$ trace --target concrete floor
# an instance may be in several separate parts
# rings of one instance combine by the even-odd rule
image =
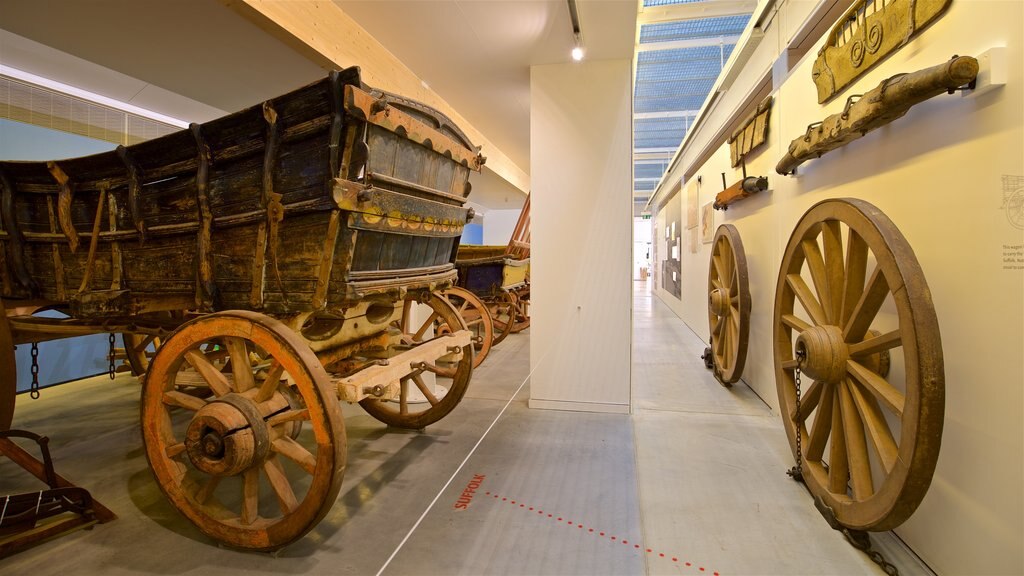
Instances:
[[[143,454],[138,421],[139,384],[129,376],[95,378],[45,391],[39,401],[20,396],[14,426],[48,434],[58,471],[83,486],[120,517],[117,521],[57,539],[0,561],[1,574],[221,574],[260,573],[428,575],[455,574],[579,575],[602,574],[882,574],[881,570],[824,523],[805,490],[784,475],[792,457],[776,415],[742,383],[728,390],[718,385],[698,357],[705,345],[638,281],[634,297],[633,412],[632,416],[528,410],[529,332],[507,338],[477,371],[467,397],[451,415],[421,433],[390,430],[356,407],[344,407],[350,457],[341,493],[327,517],[305,538],[274,556],[223,549],[211,543],[168,504],[155,484]],[[875,536],[876,546],[906,575],[931,573],[890,534]],[[0,463],[0,493],[20,490],[25,475],[6,461]],[[467,509],[455,508],[464,490],[475,478],[480,484]]]

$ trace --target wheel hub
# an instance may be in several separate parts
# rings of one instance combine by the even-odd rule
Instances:
[[[712,312],[717,316],[721,317],[727,314],[731,305],[730,297],[728,293],[720,289],[716,288],[709,293],[709,305]]]
[[[195,467],[206,474],[223,477],[235,475],[266,459],[270,446],[269,430],[257,406],[249,399],[232,393],[212,401],[197,411],[186,431],[184,442],[188,456]]]
[[[801,371],[813,380],[825,382],[838,382],[844,378],[846,373],[846,364],[849,357],[848,347],[844,341],[842,332],[839,327],[830,325],[812,327],[800,333],[796,340],[795,347],[798,356],[803,354],[805,358],[801,366]]]

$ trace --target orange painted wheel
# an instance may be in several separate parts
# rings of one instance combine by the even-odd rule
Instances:
[[[381,400],[374,398],[363,399],[360,404],[370,415],[390,426],[409,429],[421,429],[440,420],[453,410],[464,396],[471,378],[473,366],[473,343],[463,347],[458,360],[450,363],[439,362],[438,373],[434,374],[435,386],[430,386],[429,377],[422,368],[410,368],[410,372],[400,379],[400,398],[396,401]],[[415,308],[417,301],[411,297],[404,301],[403,314],[397,328],[401,333],[398,338],[404,348],[415,347],[438,337],[436,333],[453,332],[467,329],[465,323],[451,303],[437,294],[431,294],[424,304],[431,310],[425,321],[416,317]],[[414,388],[423,397],[418,398]]]
[[[142,430],[147,457],[160,488],[179,511],[208,536],[229,546],[266,551],[278,549],[302,537],[322,519],[338,496],[346,460],[346,436],[341,411],[327,374],[304,340],[276,319],[250,311],[227,311],[200,317],[179,327],[160,347],[149,368],[142,394]]]
[[[453,287],[446,290],[441,294],[457,311],[473,334],[473,338],[475,354],[472,367],[477,368],[487,356],[492,345],[494,336],[493,323],[486,305],[476,296],[471,292],[459,287]],[[443,333],[439,320],[437,333]],[[444,324],[445,329],[448,324]]]

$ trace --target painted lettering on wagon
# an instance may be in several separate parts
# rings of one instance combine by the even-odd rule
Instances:
[[[454,506],[455,509],[467,509],[474,495],[481,485],[486,475],[481,475],[474,475],[473,479],[469,482]]]

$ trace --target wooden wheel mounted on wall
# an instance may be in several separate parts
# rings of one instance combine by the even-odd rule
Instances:
[[[340,407],[325,370],[302,338],[273,318],[255,312],[231,311],[208,315],[184,324],[164,342],[152,362],[142,392],[142,426],[146,453],[157,482],[172,504],[208,536],[231,546],[259,550],[275,550],[302,537],[320,521],[337,498],[346,461],[346,436]]]
[[[851,529],[882,531],[898,526],[914,512],[926,493],[936,465],[943,426],[944,372],[938,324],[924,276],[911,247],[892,222],[873,205],[857,199],[833,199],[814,205],[799,221],[787,245],[778,280],[773,325],[776,380],[784,426],[796,455],[797,433],[801,441],[803,479],[814,497],[832,510],[839,523]],[[801,373],[800,407],[798,413],[795,372],[799,365]]]
[[[370,398],[360,401],[360,405],[372,416],[390,426],[409,429],[421,429],[441,419],[454,409],[464,396],[472,374],[473,362],[473,344],[468,344],[458,351],[440,359],[435,367],[410,367],[410,372],[400,379],[400,398],[397,402]],[[429,314],[414,314],[415,300],[411,297],[405,300],[399,327],[403,344],[412,347],[436,337],[429,332],[442,333],[468,329],[454,307],[442,297],[432,293],[424,303],[430,308]],[[435,381],[435,387],[430,385],[431,376]]]
[[[473,334],[473,338],[475,354],[473,362],[473,368],[477,368],[486,357],[491,347],[494,336],[493,322],[486,306],[480,299],[471,292],[459,287],[452,287],[442,293],[442,297],[448,301],[457,311]],[[450,327],[438,320],[439,324],[435,332],[439,333]]]
[[[13,338],[2,299],[0,302],[0,432],[10,429],[13,418],[16,399],[16,389],[17,381]]]
[[[751,303],[748,288],[748,275],[744,249],[737,229],[728,223],[718,227],[712,246],[711,262],[709,268],[708,291],[711,354],[715,379],[727,387],[741,378],[744,367],[748,341]]]

